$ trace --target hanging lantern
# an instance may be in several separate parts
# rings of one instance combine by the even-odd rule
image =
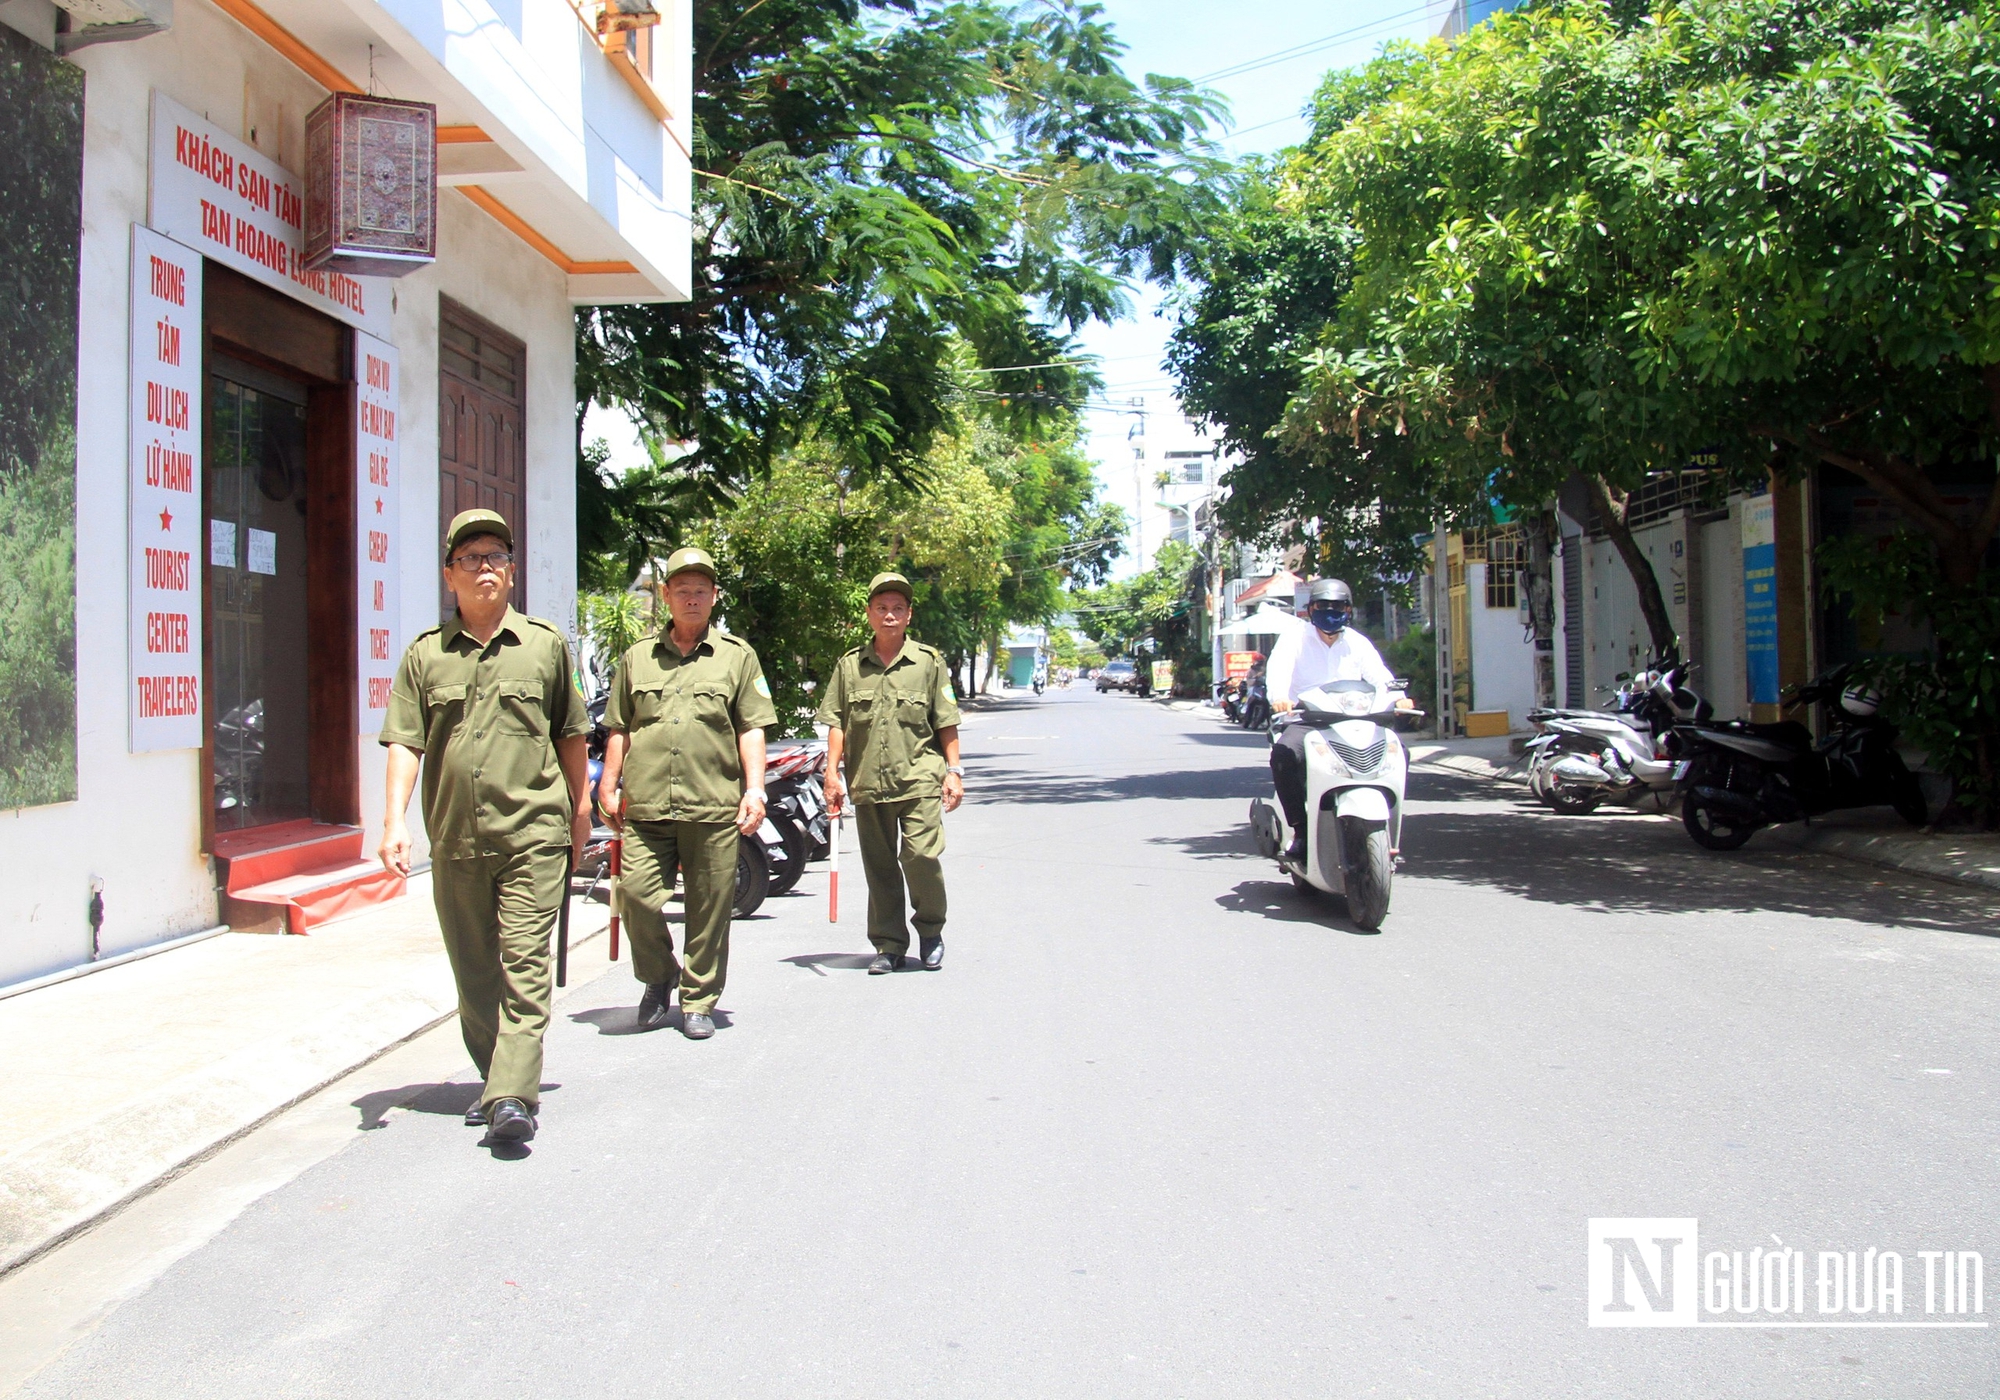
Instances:
[[[306,268],[368,276],[399,277],[436,260],[436,108],[431,104],[335,92],[308,116],[306,124],[306,218],[304,254]]]

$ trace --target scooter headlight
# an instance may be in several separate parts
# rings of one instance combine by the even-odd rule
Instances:
[[[1322,731],[1316,729],[1308,732],[1305,743],[1309,753],[1331,764],[1337,768],[1341,767],[1340,759]]]

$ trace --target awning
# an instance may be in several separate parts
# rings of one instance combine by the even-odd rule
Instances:
[[[1306,625],[1288,610],[1272,606],[1226,623],[1217,630],[1217,637],[1282,636]]]

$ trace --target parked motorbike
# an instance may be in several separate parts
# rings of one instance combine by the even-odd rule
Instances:
[[[1733,850],[1743,845],[1760,827],[1805,819],[1830,811],[1887,804],[1913,826],[1922,826],[1929,816],[1920,785],[1896,751],[1896,730],[1879,715],[1881,696],[1848,664],[1831,669],[1805,685],[1791,688],[1781,700],[1787,709],[1819,704],[1828,720],[1828,736],[1815,743],[1808,727],[1794,719],[1771,724],[1694,722],[1676,728],[1684,753],[1675,771],[1682,795],[1683,824],[1694,842],[1710,850]]]
[[[1609,711],[1537,709],[1528,716],[1542,732],[1528,742],[1530,789],[1559,814],[1586,814],[1608,800],[1632,805],[1648,797],[1664,812],[1675,790],[1674,766],[1679,750],[1674,726],[1685,721],[1706,721],[1714,709],[1687,685],[1694,663],[1662,661],[1623,681]]]
[[[1288,857],[1292,834],[1280,805],[1260,799],[1251,802],[1250,821],[1258,850],[1290,875],[1296,887],[1344,895],[1352,922],[1365,929],[1379,929],[1389,909],[1393,873],[1399,849],[1408,758],[1395,729],[1423,718],[1423,711],[1396,709],[1401,694],[1359,679],[1335,681],[1306,691],[1279,723],[1309,726],[1305,742],[1307,822],[1303,861]]]
[[[586,745],[589,798],[593,820],[593,833],[571,875],[573,895],[580,881],[586,898],[608,877],[611,844],[619,835],[605,822],[597,799],[608,732],[602,722],[607,698],[601,696],[586,705],[593,724]],[[756,835],[739,837],[733,916],[746,917],[759,908],[770,890],[772,857],[768,852],[773,845],[782,845],[782,835],[772,831],[769,818]]]
[[[1237,719],[1238,723],[1247,729],[1269,729],[1272,714],[1264,672],[1254,671],[1244,679]]]
[[[772,849],[771,894],[780,896],[795,887],[810,862],[826,858],[830,849],[831,825],[824,803],[822,787],[827,748],[822,740],[781,742],[771,747],[766,765],[767,825],[780,835],[780,845]]]
[[[1217,683],[1215,688],[1217,701],[1226,721],[1233,723],[1240,723],[1244,682],[1241,678],[1226,680]]]

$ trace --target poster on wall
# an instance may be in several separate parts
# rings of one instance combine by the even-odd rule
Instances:
[[[356,445],[358,706],[360,735],[379,734],[385,720],[394,674],[400,659],[398,574],[400,463],[398,440],[398,362],[395,347],[363,332],[354,337],[357,417]]]
[[[152,94],[148,225],[227,266],[377,337],[390,334],[392,281],[307,269],[302,261],[305,183],[301,178],[157,91]]]
[[[1741,540],[1743,561],[1746,664],[1749,699],[1754,704],[1775,705],[1779,700],[1780,686],[1777,611],[1775,526],[1772,497],[1767,493],[1744,500],[1741,517]]]
[[[79,280],[84,99],[84,72],[46,52],[9,26],[0,30],[0,240],[6,252],[7,292],[0,299],[0,785],[0,810],[72,801],[77,797],[76,622],[75,527]]]
[[[195,748],[202,745],[202,539],[200,489],[202,413],[202,260],[199,254],[141,225],[132,226],[129,364],[128,546],[129,746],[132,753]],[[212,532],[206,544],[211,561],[225,550],[232,558],[237,547],[233,526],[226,535]]]

